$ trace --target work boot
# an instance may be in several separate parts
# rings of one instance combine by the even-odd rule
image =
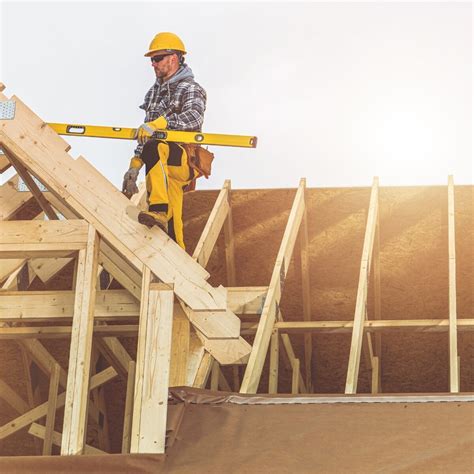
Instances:
[[[166,233],[168,233],[168,224],[167,213],[163,212],[143,211],[138,214],[138,222],[149,227],[150,228],[156,225]]]

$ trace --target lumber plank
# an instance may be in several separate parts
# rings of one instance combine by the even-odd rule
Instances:
[[[69,290],[53,291],[29,291],[27,299],[22,291],[2,291],[0,301],[0,321],[23,322],[39,322],[52,320],[59,321],[68,321],[72,318],[74,305],[74,292]],[[139,313],[139,304],[136,298],[126,290],[101,290],[96,292],[96,298],[94,312],[94,316],[96,320],[110,321],[138,317]],[[228,301],[229,309],[235,313],[244,314],[255,314],[258,307],[262,305],[268,287],[242,288],[228,288]]]
[[[45,427],[37,423],[32,423],[28,431],[28,433],[40,439],[45,439]],[[92,446],[86,444],[84,450],[84,454],[89,455],[104,455],[108,453]],[[52,436],[52,443],[57,446],[61,446],[62,438],[62,434],[56,431],[53,431]]]
[[[193,387],[196,379],[203,360],[205,352],[205,348],[204,345],[197,335],[193,327],[191,327],[190,332],[189,345],[187,361],[186,380],[185,385]]]
[[[4,380],[0,379],[0,398],[9,404],[17,413],[21,414],[28,411],[29,407],[28,403],[19,396]]]
[[[272,332],[270,350],[270,358],[269,379],[269,383],[268,394],[274,394],[278,393],[278,381],[279,359],[279,334],[278,329],[274,329]]]
[[[9,156],[8,158],[15,168],[18,174],[24,182],[39,205],[45,214],[51,220],[57,220],[58,216],[50,204],[46,199],[36,183],[33,178],[25,167],[13,157]]]
[[[232,202],[231,193],[231,180],[226,180],[223,187],[227,189],[227,198],[229,207],[224,225],[225,256],[226,262],[227,286],[236,286],[235,254],[235,245],[233,227]]]
[[[48,402],[45,402],[32,409],[0,427],[0,440],[5,438],[17,432],[23,428],[29,425],[33,422],[45,416],[48,410]],[[92,377],[90,383],[89,391],[111,380],[117,376],[117,372],[111,366]],[[66,399],[66,392],[62,392],[58,397],[56,405],[58,409],[64,406]]]
[[[260,379],[269,345],[273,328],[278,312],[278,305],[280,300],[282,285],[286,276],[305,207],[304,196],[305,181],[301,180],[297,190],[287,224],[276,260],[263,310],[260,319],[249,360],[240,389],[240,393],[256,393]]]
[[[198,371],[194,380],[193,387],[200,388],[205,388],[211,371],[214,359],[209,352],[205,352],[201,360]]]
[[[18,192],[17,188],[19,179],[18,175],[15,175],[0,186],[0,220],[8,220],[16,214],[21,207],[34,198],[30,192]]]
[[[44,436],[43,448],[42,455],[51,455],[52,451],[53,437],[55,423],[56,409],[58,395],[60,372],[60,368],[59,364],[55,364],[50,381],[48,399],[48,406]]]
[[[193,257],[202,267],[206,267],[213,250],[218,237],[223,226],[229,211],[228,192],[228,188],[224,185],[218,196],[199,240],[193,253]]]
[[[309,264],[308,226],[306,188],[305,189],[304,197],[305,199],[305,206],[300,231],[300,260],[302,284],[303,319],[307,321],[311,321],[311,296],[310,287]],[[312,359],[313,343],[311,333],[306,333],[304,336],[304,350],[305,372],[305,382],[309,392],[312,393]]]
[[[172,332],[171,355],[169,387],[186,385],[187,371],[190,340],[190,323],[188,319],[179,304],[174,304],[174,310]]]
[[[80,220],[58,221],[45,221],[34,220],[30,221],[0,221],[0,254],[2,258],[29,258],[38,255],[68,255],[85,247],[88,224],[84,221]]]
[[[63,436],[61,450],[61,455],[72,455],[81,454],[84,450],[89,392],[90,367],[92,346],[93,322],[94,314],[93,307],[95,299],[99,246],[99,237],[93,226],[89,225],[87,245],[86,249],[79,252],[75,303],[69,360],[69,367],[65,410],[63,428]]]
[[[16,115],[14,120],[1,120],[0,144],[30,171],[41,179],[51,192],[59,196],[97,228],[107,241],[138,268],[144,263],[150,265],[156,275],[163,281],[174,283],[175,291],[193,310],[204,309],[221,310],[225,309],[225,297],[219,289],[212,288],[205,280],[208,276],[207,272],[161,231],[157,229],[149,229],[139,224],[127,215],[127,211],[138,212],[122,194],[83,159],[72,160],[68,154],[61,150],[52,143],[57,135],[16,97],[12,97],[16,104]],[[103,195],[107,195],[109,199],[103,201]]]
[[[131,433],[132,425],[133,407],[134,391],[136,368],[136,362],[132,360],[129,364],[128,371],[128,375],[126,393],[126,398],[124,416],[123,430],[122,437],[122,448],[121,450],[122,454],[126,454],[130,453]]]
[[[456,279],[456,262],[455,239],[455,212],[454,189],[454,180],[451,174],[448,179],[448,245],[449,267],[449,349],[450,371],[450,393],[458,393],[460,389],[458,358],[457,329],[457,302]]]
[[[148,296],[142,299],[142,306],[137,354],[137,371],[134,398],[131,444],[130,453],[165,453],[165,442],[170,364],[174,293],[171,285],[148,283],[149,279],[148,272],[144,271],[144,280],[141,286],[144,292],[148,291]]]
[[[360,267],[356,304],[354,315],[354,322],[346,380],[345,391],[346,394],[355,394],[357,390],[361,350],[364,332],[364,322],[366,318],[366,310],[368,286],[368,280],[370,272],[370,267],[373,248],[378,210],[378,179],[376,176],[373,181],[370,198],[366,228]]]

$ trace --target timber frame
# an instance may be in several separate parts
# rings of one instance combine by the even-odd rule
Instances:
[[[292,372],[291,393],[313,393],[312,333],[351,333],[345,393],[356,394],[361,354],[365,353],[370,366],[373,393],[381,393],[382,333],[394,330],[444,332],[449,334],[450,392],[460,392],[457,332],[474,330],[474,319],[457,320],[454,202],[454,184],[451,175],[448,181],[449,280],[449,315],[448,319],[383,320],[381,315],[378,179],[374,178],[370,196],[353,321],[313,321],[311,315],[306,180],[299,182],[268,287],[237,287],[230,181],[225,181],[191,257],[158,229],[148,229],[132,220],[146,200],[144,187],[130,202],[83,158],[73,159],[68,155],[69,145],[14,95],[15,118],[0,120],[0,171],[13,166],[18,173],[0,188],[0,339],[16,340],[24,355],[25,369],[49,381],[48,400],[41,400],[28,376],[28,401],[22,399],[13,389],[0,379],[0,395],[17,415],[0,428],[0,440],[24,428],[38,440],[37,454],[49,455],[57,445],[62,455],[101,454],[109,451],[107,411],[102,388],[108,382],[120,376],[127,384],[121,453],[165,453],[168,387],[181,385],[257,394],[266,360],[269,364],[268,393],[278,393],[280,347],[286,355]],[[298,259],[301,273],[302,321],[285,322],[280,302],[291,259]],[[206,267],[221,231],[224,235],[227,288],[208,285]],[[26,291],[35,277],[47,282],[74,259],[75,263],[74,286],[68,291]],[[70,339],[69,365],[66,371],[39,341],[51,338]],[[38,202],[41,212],[31,221],[11,220],[30,198]],[[88,423],[97,424],[99,449],[84,443]],[[134,361],[118,338],[137,336],[137,357]],[[296,356],[290,336],[304,333],[304,361]],[[369,285],[373,285],[374,313],[369,320],[367,302]],[[64,406],[63,432],[55,431],[55,415]],[[20,176],[31,192],[21,193],[15,189]],[[222,367],[232,366],[232,384],[225,377]],[[123,289],[108,289],[112,277]],[[33,177],[49,190],[42,193]],[[0,83],[0,101],[9,100],[1,92],[4,88]],[[241,381],[238,367],[245,368]]]

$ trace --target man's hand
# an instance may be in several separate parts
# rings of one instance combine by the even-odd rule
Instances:
[[[138,129],[137,134],[137,139],[140,144],[143,144],[150,139],[155,131],[161,129],[166,129],[167,125],[167,120],[162,116],[161,116],[151,122],[143,123]]]
[[[138,188],[136,184],[140,169],[138,168],[130,168],[125,174],[123,179],[122,192],[129,200],[134,194],[138,193]]]

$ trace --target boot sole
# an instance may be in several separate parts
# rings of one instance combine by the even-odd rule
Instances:
[[[166,233],[167,233],[167,228],[160,222],[156,220],[151,216],[147,214],[139,214],[138,217],[138,222],[150,228],[154,227],[152,226],[157,226]]]

